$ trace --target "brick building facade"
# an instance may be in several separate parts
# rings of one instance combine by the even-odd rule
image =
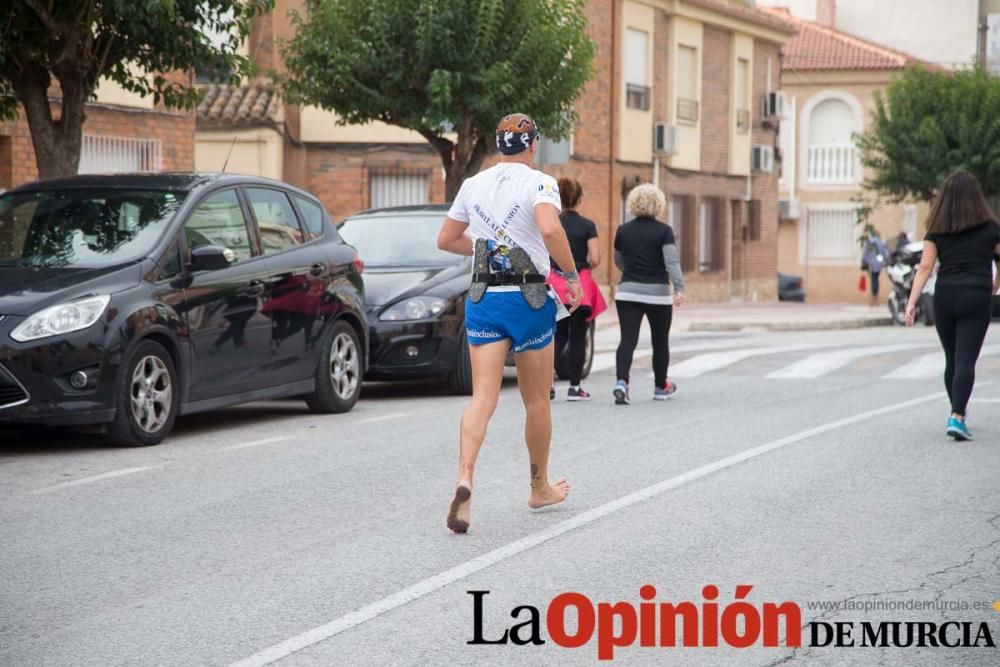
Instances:
[[[585,8],[589,34],[596,44],[595,74],[578,100],[569,163],[543,166],[549,174],[578,177],[586,192],[579,210],[596,222],[610,257],[614,231],[624,220],[622,203],[630,188],[643,181],[657,181],[671,200],[668,216],[680,240],[690,296],[693,300],[773,299],[776,295],[778,192],[776,175],[750,170],[751,146],[775,147],[777,130],[761,114],[761,97],[780,86],[780,48],[792,31],[782,19],[748,8],[744,0],[589,0]],[[376,204],[444,202],[443,174],[438,156],[418,134],[386,125],[338,126],[334,113],[284,105],[274,115],[254,121],[237,113],[221,124],[208,108],[198,110],[198,168],[222,162],[221,152],[233,138],[245,143],[241,170],[269,174],[266,170],[280,163],[279,177],[317,193],[336,220]],[[250,57],[260,65],[282,71],[283,64],[275,49],[277,38],[292,38],[292,27],[285,17],[290,9],[302,11],[301,0],[278,0],[275,11],[255,24],[248,43]],[[675,153],[653,153],[653,129],[659,122],[675,127],[680,139]],[[645,47],[642,85],[633,85],[635,49],[629,40],[637,36]],[[252,89],[229,90],[236,100],[229,109],[253,109]],[[735,69],[740,62],[748,68],[741,102],[734,99]],[[695,55],[693,78],[681,81],[679,55]],[[253,147],[281,136],[282,150],[272,145],[266,162]],[[614,283],[617,270],[607,261],[596,273],[600,281]],[[642,108],[633,108],[632,94],[638,92]],[[679,118],[681,106],[696,117]],[[736,129],[737,115],[750,118]],[[486,167],[496,161],[496,153],[486,160]],[[274,135],[262,137],[261,127]]]
[[[86,121],[83,126],[84,140],[81,157],[81,171],[190,170],[194,168],[195,112],[171,110],[153,104],[151,98],[140,98],[110,83],[102,83],[97,92],[97,100],[86,104]],[[0,122],[0,190],[11,188],[39,178],[29,127],[22,110],[20,117],[13,121]],[[58,115],[58,87],[51,92],[54,115]],[[188,75],[174,72],[171,77],[187,81]]]

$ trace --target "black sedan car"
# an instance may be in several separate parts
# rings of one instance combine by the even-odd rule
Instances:
[[[168,435],[177,416],[259,399],[302,396],[314,412],[348,411],[359,397],[368,346],[360,261],[355,249],[344,243],[315,196],[282,183],[255,177],[218,174],[139,174],[77,177],[36,182],[0,194],[0,423],[105,424],[111,440],[126,445],[154,445]]]
[[[438,232],[448,210],[447,204],[369,210],[350,217],[337,226],[344,239],[359,250],[365,264],[365,292],[370,330],[370,362],[365,379],[388,380],[424,378],[444,378],[454,393],[469,395],[472,390],[471,368],[464,324],[464,307],[471,276],[471,259],[439,250],[436,244]],[[594,347],[592,325],[588,338],[584,376],[589,373]],[[513,354],[508,356],[508,365],[513,365]]]

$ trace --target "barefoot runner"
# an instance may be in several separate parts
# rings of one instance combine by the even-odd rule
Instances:
[[[530,464],[529,507],[538,508],[563,501],[570,490],[566,480],[548,481],[548,462],[552,428],[549,396],[557,306],[544,287],[551,256],[561,267],[574,267],[572,252],[559,219],[560,197],[555,179],[531,167],[538,145],[538,133],[534,121],[524,114],[511,114],[501,119],[496,132],[500,163],[464,181],[439,233],[438,246],[443,250],[474,257],[473,281],[465,307],[466,330],[472,363],[473,395],[461,419],[459,464],[455,494],[447,518],[447,526],[456,533],[464,533],[469,529],[474,467],[499,395],[507,352],[513,345],[519,388],[526,412],[525,435]],[[579,304],[582,292],[576,270],[564,273],[572,309]]]

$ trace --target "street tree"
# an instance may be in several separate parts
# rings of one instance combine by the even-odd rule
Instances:
[[[156,103],[175,108],[193,108],[198,101],[198,90],[165,74],[174,71],[189,72],[196,68],[218,73],[235,84],[251,65],[238,51],[253,16],[270,10],[274,0],[28,0],[3,0],[0,16],[0,121],[16,118],[22,106],[31,134],[39,175],[43,178],[76,174],[79,163],[87,101],[93,98],[100,80],[105,77],[142,96],[152,95]],[[215,44],[206,33],[224,35]]]
[[[292,16],[298,33],[282,50],[288,74],[280,80],[287,99],[293,103],[314,105],[336,112],[342,125],[380,121],[418,132],[437,150],[446,173],[446,197],[452,200],[465,177],[475,174],[494,145],[494,130],[500,117],[514,111],[530,114],[543,132],[554,139],[567,136],[573,120],[573,103],[593,73],[594,44],[585,34],[584,0],[358,0],[306,0],[307,16]]]
[[[869,194],[896,202],[906,199],[928,202],[933,199],[941,182],[953,171],[963,168],[975,175],[988,196],[1000,195],[1000,80],[990,76],[981,68],[952,72],[931,71],[920,67],[911,67],[889,85],[884,94],[875,92],[875,105],[867,131],[856,138],[862,164],[872,171],[864,186]]]

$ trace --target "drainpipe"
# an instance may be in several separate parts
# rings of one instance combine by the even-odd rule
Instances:
[[[618,33],[618,14],[620,2],[616,0],[611,4],[611,74],[609,120],[610,137],[609,146],[610,155],[608,171],[608,211],[609,231],[607,241],[607,261],[610,297],[613,301],[615,295],[614,274],[614,229],[618,214],[615,204],[615,168],[617,157],[618,120],[617,107],[619,93],[618,89],[619,85],[617,70],[619,58],[618,51],[621,46]]]

